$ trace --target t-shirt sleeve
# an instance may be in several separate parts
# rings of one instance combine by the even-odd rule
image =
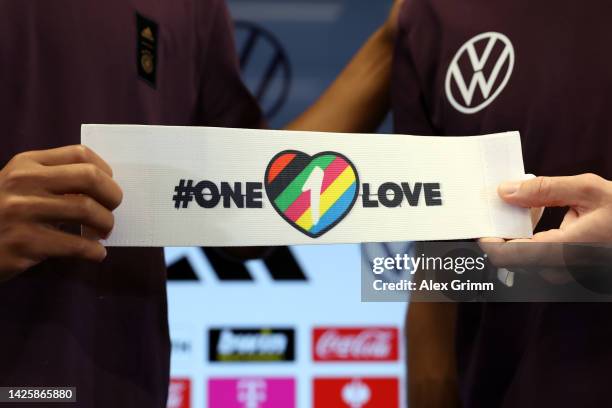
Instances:
[[[196,115],[196,124],[208,126],[252,128],[259,128],[264,127],[264,121],[256,100],[250,93],[242,81],[234,42],[233,24],[224,0],[212,0],[210,1],[197,1],[197,27],[199,54],[200,63],[199,94]]]
[[[412,7],[412,1],[406,1],[400,12],[398,24],[399,28],[393,58],[391,90],[391,100],[395,133],[422,135],[436,135],[426,110],[425,103],[420,80],[411,51],[411,20],[413,12]]]

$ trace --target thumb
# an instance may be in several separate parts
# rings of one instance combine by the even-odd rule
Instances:
[[[597,176],[591,175],[579,175],[581,176],[559,177],[538,177],[524,181],[506,182],[501,184],[498,188],[498,193],[503,200],[510,204],[525,207],[549,207],[582,206],[587,207],[594,197],[588,193],[592,193],[601,179]]]

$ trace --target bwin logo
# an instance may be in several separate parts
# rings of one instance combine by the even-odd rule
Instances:
[[[447,97],[453,107],[464,114],[473,114],[483,109],[494,101],[504,88],[509,80],[513,70],[515,55],[513,46],[506,35],[496,32],[484,32],[470,39],[458,50],[450,64],[446,75],[445,88]],[[482,97],[480,103],[473,105],[476,88],[480,90]],[[481,41],[484,46],[482,54],[478,56],[477,47]],[[489,62],[493,54],[497,56],[497,60]],[[471,78],[468,85],[465,80]]]

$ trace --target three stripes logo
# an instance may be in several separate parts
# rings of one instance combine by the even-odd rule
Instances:
[[[242,282],[256,282],[255,277],[246,263],[226,256],[213,248],[192,248],[187,256],[183,256],[168,264],[168,280],[173,281],[187,282],[192,281],[209,281],[208,278],[221,283]],[[302,282],[307,283],[308,279],[290,248],[286,247],[276,247],[261,260],[261,268],[265,269],[271,280],[277,282]],[[203,264],[209,264],[213,276],[207,275],[199,268]]]
[[[445,81],[445,93],[452,106],[460,112],[466,114],[473,114],[479,112],[493,102],[507,85],[513,70],[515,57],[514,48],[508,37],[498,32],[484,32],[470,39],[457,51],[448,68]],[[476,92],[477,87],[481,91],[479,96]],[[468,85],[465,81],[470,78]]]
[[[296,229],[313,238],[317,238],[332,228],[344,218],[353,206],[358,196],[359,184],[357,172],[353,164],[344,155],[334,152],[324,152],[311,156],[299,151],[283,151],[275,156],[270,162],[266,171],[265,184],[266,192],[271,203],[280,216]]]

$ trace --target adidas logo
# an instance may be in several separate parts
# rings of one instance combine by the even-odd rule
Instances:
[[[156,41],[155,40],[151,29],[149,28],[151,27],[147,27],[141,31],[141,36],[146,39],[152,42]]]

